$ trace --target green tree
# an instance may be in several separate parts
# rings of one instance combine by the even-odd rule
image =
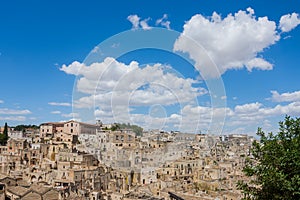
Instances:
[[[8,135],[8,127],[7,123],[5,123],[3,132],[0,136],[0,141],[1,145],[6,145],[9,138]]]
[[[244,199],[275,200],[279,199],[288,200],[300,199],[300,118],[293,118],[286,116],[285,120],[279,123],[279,132],[276,134],[271,133],[265,134],[259,127],[257,134],[260,138],[260,142],[254,142],[252,148],[252,157],[248,158],[244,170],[246,176],[250,177],[250,181],[247,182],[243,181],[239,181],[238,188],[241,189],[244,195]]]
[[[112,131],[114,131],[122,129],[132,129],[132,130],[136,135],[137,136],[141,136],[143,131],[143,128],[140,127],[136,125],[132,125],[129,123],[125,124],[125,123],[120,124],[122,123],[115,123],[111,128]]]
[[[111,127],[112,132],[113,131],[115,131],[120,129],[120,125],[116,123]]]
[[[39,129],[39,126],[35,125],[30,125],[32,124],[27,125],[21,124],[22,125],[18,125],[14,127],[14,130],[17,131],[24,131],[29,128],[38,129]]]

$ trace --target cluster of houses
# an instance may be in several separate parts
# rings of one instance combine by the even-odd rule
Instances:
[[[112,130],[112,124],[105,125],[98,121],[95,125],[72,120],[67,122],[42,123],[38,129],[29,129],[22,131],[16,131],[9,129],[8,133],[9,139],[6,146],[0,146],[0,200],[9,199],[13,200],[38,199],[81,199],[104,200],[122,200],[145,199],[159,200],[180,199],[209,199],[232,200],[240,199],[242,194],[236,186],[238,180],[247,180],[242,172],[246,159],[250,154],[251,145],[254,139],[246,135],[232,135],[222,136],[202,134],[191,134],[176,132],[167,132],[156,130],[144,132],[142,136],[137,136],[131,129],[122,129]]]

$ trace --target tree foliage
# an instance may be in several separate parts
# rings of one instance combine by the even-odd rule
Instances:
[[[24,131],[26,129],[30,128],[35,129],[39,129],[39,126],[35,125],[30,125],[32,124],[27,125],[21,124],[22,125],[18,125],[15,127],[14,128],[15,131]]]
[[[251,181],[247,182],[240,181],[238,184],[238,188],[242,190],[244,194],[244,199],[254,199],[265,200],[274,199],[272,200],[280,199],[285,200],[300,199],[300,118],[293,118],[286,116],[285,120],[279,123],[279,132],[276,134],[271,133],[265,134],[259,127],[257,134],[260,138],[260,142],[254,142],[252,148],[252,157],[248,159],[244,171],[246,176],[250,177]]]
[[[3,132],[4,133],[0,134],[0,144],[2,145],[6,145],[9,138],[8,135],[8,127],[7,123],[5,123]]]
[[[136,125],[132,125],[128,123],[129,124],[121,123],[123,124],[119,123],[115,123],[112,127],[111,130],[113,131],[123,129],[132,129],[132,130],[137,136],[141,136],[143,131],[143,128],[140,127]]]

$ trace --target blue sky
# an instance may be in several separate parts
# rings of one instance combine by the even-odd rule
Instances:
[[[152,29],[142,31],[152,31],[153,27],[167,27],[165,22],[170,22],[170,29],[177,31],[179,37],[182,33],[192,38],[204,47],[221,72],[219,79],[223,81],[226,94],[223,98],[227,104],[223,109],[227,112],[224,129],[224,133],[241,133],[254,134],[259,125],[268,131],[276,130],[278,121],[283,119],[284,115],[300,116],[300,66],[300,29],[297,25],[299,20],[300,1],[215,1],[186,1],[182,2],[160,1],[119,1],[87,1],[83,2],[65,1],[9,1],[0,3],[0,66],[1,70],[0,99],[0,125],[6,122],[10,125],[25,124],[39,124],[43,122],[68,120],[73,117],[85,120],[77,112],[80,108],[72,106],[74,80],[76,96],[79,92],[74,70],[75,61],[82,65],[91,51],[95,51],[98,44],[117,34],[129,30],[135,33],[133,21],[139,29]],[[158,128],[196,132],[209,130],[210,97],[205,78],[199,79],[199,73],[185,60],[172,52],[145,49],[126,54],[113,61],[116,68],[121,70],[123,65],[130,67],[131,61],[137,61],[141,76],[150,71],[149,82],[131,92],[129,110],[130,117],[123,115],[124,107],[114,111],[116,116],[109,115],[110,105],[105,102],[93,102],[90,111],[105,123],[114,121],[137,123],[147,128]],[[169,82],[159,81],[160,86],[151,85],[151,80],[157,80],[159,76],[154,74],[171,68],[162,77],[169,74]],[[178,51],[182,51],[191,56],[195,52],[182,40],[178,44]],[[172,81],[187,86],[184,91],[172,86]],[[170,92],[177,95],[180,99],[156,98],[162,96],[167,96]],[[227,18],[230,13],[234,16],[239,11],[243,12],[239,20]],[[202,65],[202,59],[190,58],[195,65]],[[142,84],[135,75],[129,82]],[[247,27],[247,34],[240,34],[237,30]],[[88,92],[80,92],[82,96],[92,95]],[[146,98],[150,93],[156,100]],[[164,16],[162,23],[155,23]],[[117,76],[110,79],[120,81]],[[260,22],[260,17],[268,17]],[[107,95],[109,91],[98,95]],[[225,17],[230,22],[225,24]],[[165,91],[162,86],[169,86]],[[117,48],[123,44],[116,43]],[[225,48],[220,50],[224,43]]]

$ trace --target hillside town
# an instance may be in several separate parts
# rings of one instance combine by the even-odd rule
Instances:
[[[21,131],[8,127],[8,140],[6,145],[0,146],[0,200],[39,200],[71,199],[112,200],[131,200],[135,199],[156,200],[171,200],[176,199],[194,200],[198,199],[217,200],[233,200],[240,199],[242,194],[237,188],[237,180],[247,180],[242,171],[246,161],[250,154],[250,149],[254,138],[250,136],[239,134],[224,135],[202,134],[192,134],[177,132],[169,132],[158,130],[145,131],[139,136],[132,130],[128,128],[115,128],[113,124],[104,124],[100,121],[94,124],[90,124],[72,120],[65,122],[53,122],[43,123],[37,128],[27,128]],[[5,129],[1,128],[0,132],[2,135]]]

